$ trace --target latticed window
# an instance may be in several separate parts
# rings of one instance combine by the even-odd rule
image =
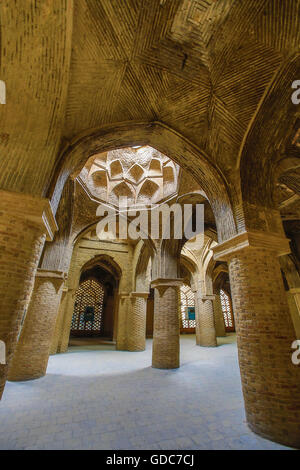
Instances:
[[[182,323],[182,328],[195,328],[196,324],[195,319],[195,307],[194,294],[190,287],[184,284],[180,288],[181,313]]]
[[[90,332],[91,334],[100,333],[102,327],[104,294],[105,292],[102,284],[92,279],[89,279],[81,283],[77,291],[71,327],[71,333],[86,333]]]
[[[224,319],[226,331],[234,331],[234,320],[231,302],[229,295],[224,291],[220,288],[220,297],[221,303]]]

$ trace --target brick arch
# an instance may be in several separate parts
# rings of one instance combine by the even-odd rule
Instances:
[[[120,279],[122,275],[122,270],[118,263],[114,260],[114,258],[109,255],[105,254],[101,254],[95,256],[88,261],[82,266],[80,270],[80,274],[84,273],[83,272],[96,266],[99,266],[105,270],[109,272],[114,276],[116,280]]]
[[[117,148],[122,148],[137,145],[149,145],[171,158],[183,168],[190,172],[206,193],[216,218],[219,242],[236,235],[236,226],[233,214],[231,201],[226,180],[219,169],[211,163],[210,159],[205,153],[183,136],[160,122],[132,122],[130,123],[121,123],[110,126],[106,126],[74,140],[62,154],[48,193],[54,212],[57,209],[63,188],[68,176],[77,172],[83,167],[89,157],[95,154],[105,152]]]
[[[185,272],[189,275],[188,276],[190,284],[192,283],[192,280],[198,270],[198,268],[196,264],[192,259],[185,255],[181,253],[180,258],[180,277],[184,277],[186,276],[182,276]]]
[[[291,98],[293,90],[291,86],[293,81],[300,76],[300,51],[293,56],[289,58],[277,72],[265,93],[249,126],[241,147],[237,164],[240,168],[240,174],[241,194],[243,201],[253,204],[259,204],[268,207],[274,207],[273,195],[275,182],[280,172],[278,168],[279,161],[284,167],[283,160],[289,152],[293,154],[292,147],[293,134],[298,116],[298,107],[292,103]],[[294,159],[290,162],[285,162],[294,164]],[[299,157],[299,150],[296,155]]]

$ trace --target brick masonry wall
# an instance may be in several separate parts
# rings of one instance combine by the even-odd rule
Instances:
[[[229,271],[235,316],[241,378],[248,424],[257,433],[268,438],[291,446],[300,447],[300,367],[292,364],[291,357],[291,344],[295,336],[282,280],[279,262],[276,254],[265,249],[254,248],[240,251],[229,258]]]
[[[300,313],[299,309],[300,303],[300,289],[298,287],[297,291],[297,293],[293,292],[297,289],[292,289],[292,292],[290,291],[286,291],[288,303],[290,310],[291,316],[295,331],[295,339],[300,339]]]

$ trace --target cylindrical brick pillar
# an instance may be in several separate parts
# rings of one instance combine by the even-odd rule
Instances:
[[[247,420],[251,429],[262,436],[290,446],[300,447],[300,368],[292,363],[291,356],[292,352],[291,345],[295,339],[295,335],[288,307],[286,294],[284,288],[275,243],[280,247],[289,249],[288,244],[283,238],[272,237],[269,241],[259,236],[245,233],[232,239],[220,246],[214,249],[216,259],[220,259],[223,250],[229,265],[229,272],[235,316],[240,370]]]
[[[65,353],[68,349],[70,334],[71,327],[75,304],[76,298],[76,289],[68,289],[64,298],[64,302],[61,306],[62,310],[61,315],[62,313],[62,324],[58,340],[57,353]]]
[[[127,323],[128,311],[131,307],[130,294],[128,293],[120,293],[119,296],[118,311],[117,322],[117,329],[116,350],[127,350]]]
[[[155,289],[154,304],[154,328],[153,335],[152,358],[152,367],[163,369],[167,369],[178,368],[180,364],[180,327],[178,311],[178,296],[177,289],[182,284],[181,280],[158,279],[152,282],[151,286]]]
[[[214,314],[214,318],[216,334],[217,337],[225,337],[226,335],[225,325],[223,312],[222,309],[220,296],[219,294],[215,294],[215,298],[213,302]]]
[[[217,347],[216,333],[214,321],[214,312],[213,307],[214,295],[203,295],[197,292],[195,296],[196,300],[196,344],[200,346],[211,347]]]
[[[123,293],[119,294],[118,320],[116,350],[135,351],[141,351],[145,350],[146,332],[146,317],[147,299],[150,293],[138,292],[131,293]]]
[[[38,270],[35,278],[35,282],[24,325],[12,359],[8,374],[8,380],[15,381],[20,381],[34,379],[45,376],[49,357],[51,343],[60,301],[63,281],[63,273],[52,271]]]
[[[146,317],[147,299],[150,293],[134,292],[131,295],[131,306],[129,306],[127,320],[127,351],[144,351],[146,346]]]
[[[66,307],[67,297],[67,292],[68,292],[67,288],[63,288],[58,311],[58,314],[56,319],[54,331],[50,348],[50,355],[53,355],[57,353],[59,348],[59,341],[62,333],[64,317]]]
[[[0,190],[0,340],[5,343],[6,355],[6,364],[0,364],[0,399],[2,395],[9,367],[12,359],[23,318],[27,309],[34,282],[36,271],[46,236],[50,241],[57,227],[48,199],[33,197],[29,195],[8,191]]]

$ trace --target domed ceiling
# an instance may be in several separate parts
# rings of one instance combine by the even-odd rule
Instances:
[[[155,149],[149,146],[139,146],[115,150],[95,155],[91,157],[77,178],[78,181],[92,198],[115,206],[119,206],[120,197],[127,197],[127,202],[129,206],[142,206],[155,204],[164,201],[177,194],[179,177],[179,166],[167,157]]]

